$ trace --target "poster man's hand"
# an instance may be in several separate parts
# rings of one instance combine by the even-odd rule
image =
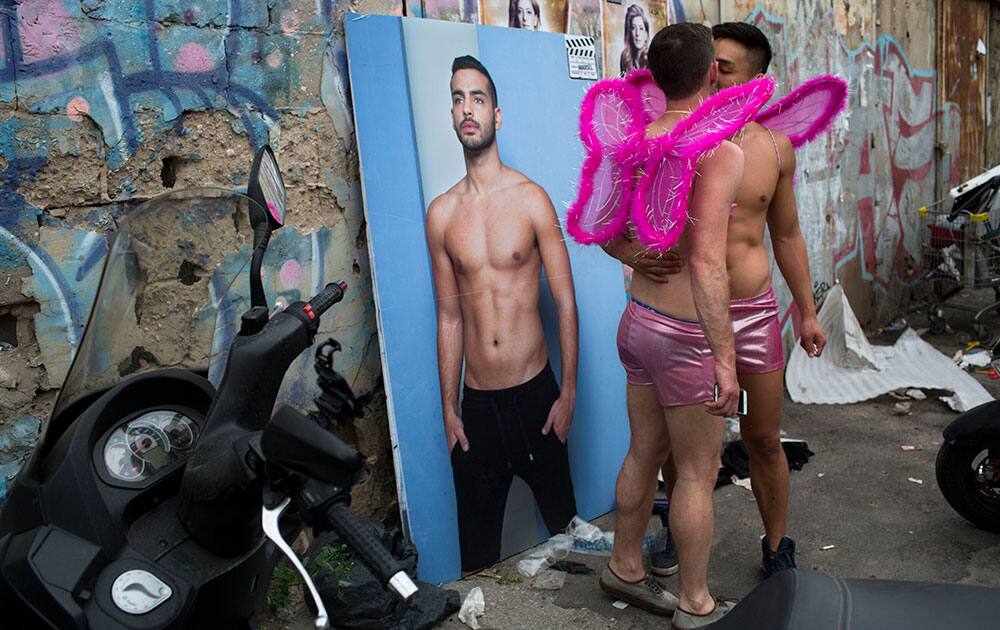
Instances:
[[[542,435],[548,435],[549,432],[554,430],[556,435],[561,442],[565,443],[572,424],[574,402],[564,396],[560,396],[555,402],[550,410],[547,421],[542,430]]]
[[[445,427],[448,450],[450,454],[457,442],[465,453],[469,451],[469,443],[464,432],[464,425],[460,418],[454,416],[450,418],[446,417],[445,422]]]

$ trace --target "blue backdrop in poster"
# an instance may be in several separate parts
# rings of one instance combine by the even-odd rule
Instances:
[[[455,54],[473,54],[489,69],[498,89],[504,124],[497,136],[502,160],[544,187],[564,222],[566,206],[574,197],[583,151],[577,136],[579,104],[589,83],[569,78],[563,35],[388,17],[348,15],[345,22],[381,348],[403,523],[419,549],[421,578],[436,583],[458,578],[460,571],[454,486],[443,430],[436,355],[436,319],[432,281],[424,230],[425,211],[443,181],[456,182],[462,174],[420,172],[436,169],[462,151],[450,127],[448,77]],[[568,241],[581,325],[577,403],[568,449],[579,514],[588,519],[612,510],[616,477],[628,443],[624,372],[617,358],[616,329],[625,302],[621,266],[596,247],[583,248]],[[553,367],[559,375],[559,353],[555,311],[547,289],[542,290],[543,319]],[[420,123],[439,110],[445,132],[427,133]]]

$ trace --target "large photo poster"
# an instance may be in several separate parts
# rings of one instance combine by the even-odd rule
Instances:
[[[648,50],[652,37],[662,28],[678,21],[673,0],[622,0],[618,2],[605,1],[603,9],[604,65],[604,75],[608,77],[621,76],[633,70],[648,68]]]
[[[574,197],[583,150],[577,136],[580,100],[590,83],[569,78],[564,35],[405,18],[346,16],[346,32],[381,349],[403,525],[419,549],[421,578],[438,583],[486,567],[565,528],[576,513],[587,520],[612,509],[616,476],[628,444],[624,373],[617,359],[615,337],[624,302],[620,265],[597,248],[581,248],[562,238],[566,206]]]
[[[504,26],[536,31],[546,31],[563,33],[567,32],[567,0],[479,0],[480,24],[492,26]]]

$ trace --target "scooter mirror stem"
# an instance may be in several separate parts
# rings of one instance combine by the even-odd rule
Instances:
[[[266,308],[268,305],[261,276],[261,270],[263,259],[272,231],[271,227],[266,221],[257,225],[254,231],[254,247],[250,270],[250,285],[251,307],[261,306]]]

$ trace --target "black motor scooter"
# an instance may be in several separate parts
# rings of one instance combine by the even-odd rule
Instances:
[[[976,407],[962,414],[947,426],[943,432],[944,440],[936,459],[936,476],[938,485],[947,502],[961,515],[980,528],[1000,535],[1000,401],[992,401]]]
[[[317,627],[326,627],[329,619],[312,581],[287,543],[306,525],[318,532],[332,529],[368,567],[405,600],[417,590],[402,566],[349,511],[349,492],[363,464],[360,455],[329,431],[329,422],[356,414],[357,404],[346,383],[330,372],[325,388],[325,413],[303,414],[284,404],[272,415],[287,368],[313,343],[321,315],[344,297],[345,283],[330,283],[311,298],[269,313],[260,272],[271,233],[285,222],[285,189],[271,149],[263,146],[255,155],[246,195],[210,189],[173,193],[145,202],[120,223],[104,267],[91,317],[42,439],[12,485],[0,521],[0,608],[4,627],[107,628],[246,628],[255,625],[280,550],[298,568],[315,604]],[[234,287],[249,263],[250,305]]]

